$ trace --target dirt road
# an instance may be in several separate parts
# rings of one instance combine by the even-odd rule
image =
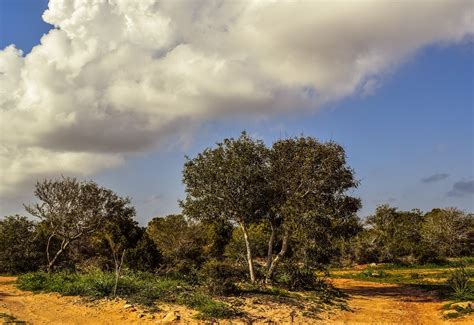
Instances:
[[[336,323],[351,324],[460,324],[474,324],[474,317],[464,318],[447,321],[442,318],[443,312],[442,308],[443,304],[437,297],[435,293],[407,286],[360,281],[349,279],[334,279],[333,282],[335,286],[341,289],[350,295],[349,305],[352,311],[339,314],[330,320]]]
[[[118,300],[114,301],[106,300],[91,302],[75,297],[62,297],[56,294],[36,294],[16,289],[13,282],[16,278],[0,277],[0,314],[5,313],[32,324],[150,324],[165,323],[164,318],[175,311],[179,311],[185,323],[194,324],[193,312],[182,307],[176,306],[163,307],[160,312],[153,314],[134,308],[124,308],[125,302]],[[455,321],[442,321],[442,304],[435,296],[426,291],[395,285],[383,284],[342,279],[335,279],[334,284],[351,295],[349,302],[352,312],[338,312],[325,315],[322,320],[315,321],[304,318],[296,317],[294,322],[300,324],[317,323],[326,324],[330,323],[339,324],[474,324],[474,317],[466,318]],[[276,319],[269,314],[267,318],[282,323],[289,323],[284,319]],[[234,320],[233,324],[240,323]]]

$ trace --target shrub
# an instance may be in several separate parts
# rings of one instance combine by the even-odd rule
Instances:
[[[235,310],[228,305],[222,302],[216,301],[212,299],[208,296],[204,294],[198,293],[184,295],[181,299],[181,303],[189,307],[196,309],[199,313],[196,317],[202,319],[223,318],[227,318],[232,316],[236,314]]]
[[[298,267],[291,263],[285,263],[280,269],[275,276],[276,282],[289,290],[293,291],[300,290],[313,290],[320,289],[321,285],[321,281],[317,278],[313,269],[306,267]]]
[[[453,293],[453,296],[458,299],[462,299],[466,297],[471,291],[469,275],[465,268],[461,267],[460,269],[454,270],[448,278],[447,282]]]
[[[200,272],[200,276],[205,284],[208,291],[212,294],[220,295],[229,294],[235,292],[237,289],[234,283],[243,275],[235,267],[228,262],[224,261],[210,260],[204,264]]]
[[[388,275],[387,273],[382,270],[376,270],[369,268],[368,268],[364,270],[357,276],[364,278],[368,278],[372,277],[379,278],[387,277]]]

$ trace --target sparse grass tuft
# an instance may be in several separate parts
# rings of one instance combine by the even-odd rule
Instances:
[[[464,267],[460,267],[460,268],[453,271],[448,278],[447,283],[452,291],[453,298],[460,300],[467,300],[473,298],[473,292],[471,284],[470,277],[472,272],[468,272]]]

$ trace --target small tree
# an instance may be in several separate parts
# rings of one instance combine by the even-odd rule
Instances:
[[[79,181],[74,178],[62,177],[61,179],[55,180],[46,180],[36,183],[34,194],[40,202],[25,207],[30,214],[41,219],[46,226],[49,235],[46,246],[47,266],[48,271],[50,273],[58,259],[73,242],[96,231],[103,221],[117,206],[123,204],[122,200],[110,190],[100,187],[93,182],[87,181]],[[55,252],[51,252],[53,238],[60,241],[59,247]]]
[[[209,221],[220,219],[238,224],[242,230],[246,247],[249,272],[251,283],[256,281],[253,257],[247,226],[266,215],[268,195],[265,179],[267,149],[262,141],[252,140],[244,131],[238,139],[226,139],[214,148],[205,150],[193,159],[187,159],[183,173],[183,183],[185,184],[186,198],[181,204],[186,215],[198,220]]]

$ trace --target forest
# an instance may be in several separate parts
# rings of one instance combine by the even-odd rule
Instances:
[[[291,296],[291,292],[314,292],[313,302],[342,301],[344,294],[327,281],[334,269],[363,264],[378,265],[382,263],[404,267],[419,265],[442,265],[452,263],[453,259],[472,260],[474,245],[474,215],[454,208],[437,208],[426,212],[419,210],[402,211],[389,205],[382,205],[368,218],[358,216],[362,201],[353,194],[359,183],[354,170],[348,165],[344,148],[335,142],[319,142],[315,138],[302,136],[277,140],[270,147],[243,132],[239,138],[228,138],[192,157],[186,157],[182,179],[186,195],[179,203],[182,213],[152,218],[144,228],[137,222],[135,209],[130,198],[123,197],[93,181],[67,177],[39,180],[34,189],[35,202],[25,203],[25,215],[6,216],[0,220],[0,274],[19,274],[19,287],[28,290],[58,292],[67,295],[79,295],[97,298],[122,297],[133,303],[151,307],[158,301],[183,305],[199,311],[199,317],[208,319],[231,317],[243,312],[227,301],[219,298],[245,294],[262,293]],[[460,263],[461,281],[466,288],[460,295],[473,299],[468,276]]]

